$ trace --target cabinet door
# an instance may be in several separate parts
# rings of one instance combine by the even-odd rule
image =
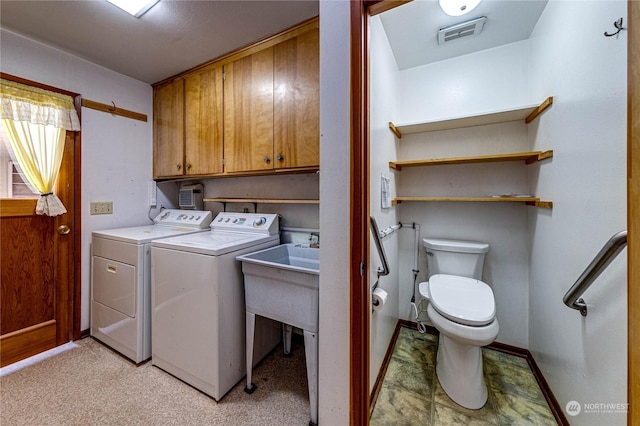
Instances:
[[[213,65],[196,74],[185,77],[185,175],[197,175],[216,174],[222,172],[223,145],[223,96],[222,67],[218,65]]]
[[[224,98],[224,146],[225,172],[234,172],[264,170],[269,170],[273,168],[273,48],[268,48],[225,65]]]
[[[317,28],[274,46],[274,168],[287,168],[319,166],[319,33]]]
[[[184,126],[184,79],[179,79],[165,85],[156,87],[154,91],[154,176],[156,178],[179,176],[183,175],[183,148]]]

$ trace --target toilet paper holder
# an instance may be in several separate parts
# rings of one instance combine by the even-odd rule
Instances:
[[[376,280],[376,281],[372,287],[371,288],[371,294],[372,302],[372,306],[378,306],[378,300],[373,297],[373,294],[374,292],[377,288],[379,284],[379,280]]]
[[[381,288],[372,291],[372,311],[378,311],[384,308],[384,306],[388,297],[388,293]]]

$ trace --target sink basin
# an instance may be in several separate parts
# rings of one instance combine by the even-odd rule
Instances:
[[[293,244],[283,244],[273,247],[236,257],[241,262],[244,278],[246,311],[269,318],[313,332],[318,332],[318,299],[319,277],[319,249],[304,247]]]

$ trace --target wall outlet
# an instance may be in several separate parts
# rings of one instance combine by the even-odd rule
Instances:
[[[90,214],[92,215],[109,214],[113,214],[113,203],[112,201],[108,201],[106,202],[91,202],[90,205]]]

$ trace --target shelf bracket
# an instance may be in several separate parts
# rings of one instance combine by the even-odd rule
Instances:
[[[551,209],[553,207],[553,203],[551,201],[547,201],[537,200],[539,201],[534,201],[526,202],[526,205],[531,206],[535,206],[535,207]]]
[[[400,130],[391,122],[389,122],[389,129],[394,133],[396,137],[401,138],[402,138],[402,134]]]
[[[533,111],[526,117],[525,122],[527,125],[531,122],[536,118],[545,110],[553,104],[553,96],[549,97],[545,100]]]
[[[532,164],[545,159],[553,157],[553,150],[549,150],[542,152],[525,160],[525,164]]]

